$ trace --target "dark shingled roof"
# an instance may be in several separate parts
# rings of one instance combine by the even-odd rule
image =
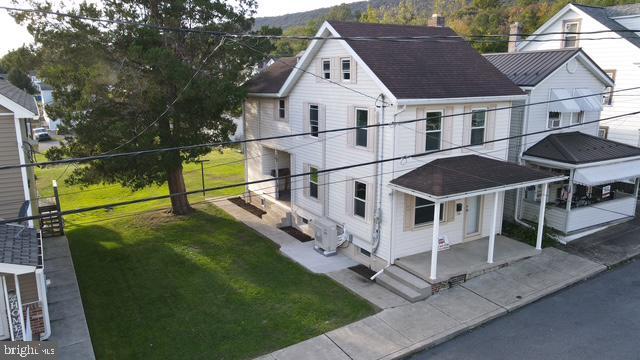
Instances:
[[[0,94],[24,108],[28,110],[37,115],[39,112],[34,97],[10,83],[9,81],[0,78]]]
[[[611,6],[605,8],[606,12],[609,17],[613,17],[633,15],[640,15],[640,3],[635,4],[630,4]]]
[[[426,99],[520,95],[524,92],[493,66],[466,41],[459,39],[448,39],[443,41],[374,41],[346,40],[349,45],[393,94],[399,99]],[[369,24],[329,21],[330,25],[343,37],[434,36],[457,36],[450,28],[438,27]]]
[[[555,177],[555,175],[516,164],[497,160],[477,155],[467,155],[447,158],[440,158],[392,180],[391,183],[408,189],[438,197],[459,194],[546,179]]]
[[[579,132],[568,132],[549,135],[525,151],[524,155],[573,164],[582,164],[636,156],[640,156],[640,148],[590,135]]]
[[[294,68],[297,62],[297,58],[295,57],[279,58],[269,67],[258,74],[246,83],[247,89],[249,93],[278,93],[280,89]]]
[[[29,228],[25,228],[15,225],[4,224],[0,226],[0,263],[31,266],[42,266],[42,259],[41,244],[38,233],[35,229]]]
[[[626,38],[631,43],[640,48],[640,36],[632,32],[625,32],[627,28],[616,21],[610,18],[610,16],[620,16],[616,14],[638,10],[631,7],[627,8],[619,7],[618,6],[607,8],[596,7],[577,4],[572,4],[609,29],[614,31],[619,35]]]
[[[581,51],[580,49],[562,49],[558,50],[551,50],[520,52],[503,53],[485,54],[485,56],[494,66],[508,77],[516,84],[520,86],[535,86],[544,79],[565,63],[577,53]]]

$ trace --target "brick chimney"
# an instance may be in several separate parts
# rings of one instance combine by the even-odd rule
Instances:
[[[510,25],[508,52],[517,52],[517,46],[520,42],[522,39],[522,35],[523,29],[522,24],[518,23],[520,22],[516,22]]]
[[[439,27],[445,27],[445,17],[439,14],[435,13],[431,15],[433,16],[428,20],[428,26]]]

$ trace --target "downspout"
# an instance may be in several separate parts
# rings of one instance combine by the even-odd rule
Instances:
[[[395,260],[394,241],[393,234],[394,226],[393,221],[395,214],[395,191],[392,190],[390,194],[391,212],[391,223],[389,233],[389,265],[394,264]],[[396,127],[394,124],[393,128],[393,147],[392,158],[396,158]],[[404,112],[408,106],[403,105],[402,109],[394,113],[393,118],[394,123],[397,121],[397,116]],[[392,174],[396,175],[395,174],[395,162],[392,162]]]
[[[375,177],[376,195],[376,208],[374,212],[373,227],[372,239],[373,241],[371,254],[375,254],[380,244],[381,233],[382,207],[382,197],[383,179],[382,179],[384,168],[382,161],[384,158],[384,126],[380,126],[378,129],[378,140],[376,144],[376,154],[378,162],[376,165],[376,170],[377,176]],[[381,94],[377,97],[381,99],[381,107],[379,124],[384,124],[385,99],[384,94]]]
[[[37,269],[35,273],[37,281],[36,284],[37,291],[39,295],[40,300],[42,303],[42,308],[44,327],[44,332],[40,340],[47,340],[51,335],[51,329],[49,313],[48,306],[48,301],[46,291],[46,281],[43,269]]]
[[[514,220],[519,224],[527,228],[534,228],[530,225],[520,219],[520,212],[522,192],[521,189],[516,189],[516,202],[514,212]],[[531,93],[529,90],[525,103],[524,112],[523,127],[520,135],[526,134],[528,133],[529,115],[529,109],[530,97]],[[522,141],[520,146],[520,150],[518,154],[518,165],[525,165],[522,159],[522,154],[524,153],[527,139],[526,137],[522,137]]]

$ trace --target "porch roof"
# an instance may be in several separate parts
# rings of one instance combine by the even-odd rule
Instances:
[[[17,274],[32,272],[38,267],[42,266],[42,255],[40,238],[37,230],[17,225],[5,224],[0,226],[0,272],[14,273]]]
[[[476,155],[465,155],[438,159],[392,180],[389,186],[402,192],[413,193],[418,196],[436,201],[445,200],[450,200],[527,186],[564,180],[567,176],[560,176],[516,164]]]

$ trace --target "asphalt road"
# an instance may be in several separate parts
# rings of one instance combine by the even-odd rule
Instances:
[[[640,260],[636,260],[548,297],[434,348],[415,355],[411,360],[424,359],[515,359],[519,360],[532,359],[608,359],[640,359]]]

